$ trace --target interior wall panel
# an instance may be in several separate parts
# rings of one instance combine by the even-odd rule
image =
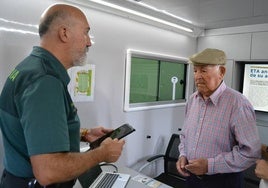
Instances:
[[[90,128],[97,126],[103,126],[111,128],[115,128],[126,122],[130,123],[137,131],[126,138],[126,145],[119,162],[128,165],[134,164],[141,158],[152,154],[156,148],[162,147],[157,144],[159,139],[163,139],[166,143],[173,132],[177,132],[178,128],[182,126],[184,115],[184,106],[178,107],[132,112],[128,113],[123,111],[125,72],[125,66],[126,50],[129,48],[146,51],[184,57],[188,57],[195,52],[196,46],[196,39],[176,33],[114,15],[99,11],[95,9],[80,6],[88,18],[91,27],[90,34],[94,43],[89,50],[88,57],[88,63],[94,64],[96,68],[95,75],[95,92],[94,101],[90,102],[79,102],[75,103],[78,109],[82,127]],[[9,73],[23,58],[30,53],[33,45],[38,45],[39,39],[38,35],[26,35],[19,33],[0,30],[0,82],[1,90],[6,78]],[[49,4],[63,2],[55,0],[46,0],[41,2],[34,0],[22,0],[18,2],[15,0],[2,0],[0,8],[0,17],[10,20],[26,23],[37,24],[42,11],[46,9]],[[3,156],[3,148],[0,146],[0,161]],[[20,14],[13,14],[13,10],[20,11]],[[17,5],[21,6],[15,8],[12,6]],[[150,140],[146,137],[151,135]],[[16,26],[17,30],[21,26]],[[190,87],[192,93],[193,86]],[[2,167],[0,164],[0,171]]]

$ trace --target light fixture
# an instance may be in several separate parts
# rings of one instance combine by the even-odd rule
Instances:
[[[38,25],[28,24],[20,22],[9,20],[2,18],[0,18],[0,25],[1,23],[0,31],[11,32],[15,33],[28,34],[35,35],[39,35],[38,32]],[[96,43],[91,39],[94,39],[94,36],[90,35],[91,43],[92,45]]]
[[[129,13],[133,15],[148,19],[149,20],[157,22],[175,28],[191,33],[193,32],[193,29],[170,22],[166,21],[162,19],[157,18],[143,13],[133,10],[117,5],[101,0],[89,0],[89,1],[102,5],[119,10],[125,12]],[[138,1],[137,3],[139,3]]]
[[[18,29],[10,28],[0,27],[0,31],[4,31],[9,32],[18,33],[25,34],[38,35],[38,33],[37,32],[33,32],[31,31]]]
[[[15,21],[9,20],[2,18],[0,18],[0,25],[1,23],[0,31],[10,32],[17,33],[25,34],[38,35],[37,28],[38,30],[38,26],[36,25],[31,24],[27,24]]]
[[[142,0],[137,1],[139,0],[126,0],[132,3],[138,4],[139,5],[150,9],[164,14],[170,16],[179,20],[182,21],[186,22],[191,24],[193,22],[191,21],[186,19],[175,15],[170,13],[171,12],[165,11],[167,10],[162,10],[148,4],[141,1]]]
[[[23,26],[30,27],[37,29],[38,27],[38,25],[28,24],[23,23],[15,21],[9,20],[2,18],[0,18],[0,22],[3,22],[11,24]]]

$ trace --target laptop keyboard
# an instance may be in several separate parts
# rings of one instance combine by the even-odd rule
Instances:
[[[103,187],[107,188],[111,188],[116,180],[119,176],[119,174],[112,174],[108,173],[106,174],[105,174],[101,181],[97,184],[96,188],[105,188]]]

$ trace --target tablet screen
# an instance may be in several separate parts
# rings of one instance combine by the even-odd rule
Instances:
[[[135,129],[131,126],[128,124],[123,124],[123,125],[114,130],[98,139],[95,141],[91,143],[90,144],[90,148],[93,149],[99,146],[103,140],[104,140],[108,137],[111,137],[113,139],[117,138],[120,139],[135,131]]]

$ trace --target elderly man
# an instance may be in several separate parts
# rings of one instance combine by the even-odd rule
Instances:
[[[80,9],[69,5],[61,4],[57,4],[48,8],[42,16],[39,27],[40,43],[39,47],[34,47],[32,53],[21,62],[12,72],[8,78],[2,91],[0,101],[0,125],[3,136],[3,141],[5,153],[4,162],[5,169],[2,176],[0,188],[27,188],[29,182],[38,182],[35,187],[43,187],[40,185],[51,188],[57,187],[72,188],[77,177],[89,169],[101,162],[114,162],[118,160],[123,148],[124,140],[106,138],[98,148],[84,153],[79,153],[80,139],[81,135],[85,141],[92,141],[110,131],[101,127],[89,130],[85,129],[80,133],[80,124],[76,109],[71,99],[67,89],[67,85],[70,80],[66,70],[71,67],[84,64],[85,63],[87,50],[92,45],[88,34],[90,27],[85,16]]]
[[[190,63],[193,64],[194,74],[194,79],[197,90],[190,98],[187,103],[184,124],[181,136],[181,143],[179,146],[180,156],[177,162],[178,172],[187,177],[186,182],[188,188],[243,188],[242,171],[254,164],[256,159],[260,157],[260,147],[261,145],[256,125],[255,113],[253,108],[249,101],[240,93],[226,86],[223,80],[226,70],[225,66],[226,62],[226,57],[223,51],[216,49],[205,49],[205,50],[190,57]]]

